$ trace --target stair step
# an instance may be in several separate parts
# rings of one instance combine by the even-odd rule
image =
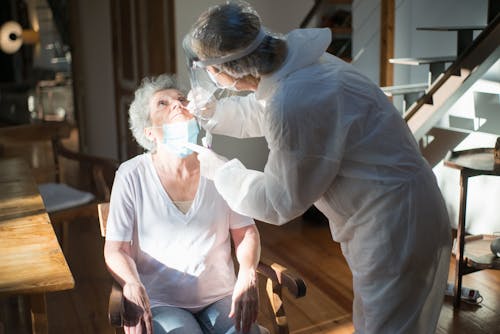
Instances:
[[[381,87],[382,91],[388,96],[402,95],[410,93],[423,92],[428,88],[428,84],[426,83],[419,83],[415,84],[412,84],[398,85]]]
[[[475,30],[482,30],[487,27],[484,25],[476,25],[474,26],[446,26],[426,27],[417,27],[416,30],[441,31],[454,31]]]
[[[389,62],[395,64],[410,65],[417,66],[425,64],[444,63],[451,62],[455,61],[456,57],[457,56],[440,56],[438,57],[429,57],[407,58],[393,58],[389,59]]]

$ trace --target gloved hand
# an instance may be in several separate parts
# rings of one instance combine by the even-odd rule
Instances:
[[[190,143],[186,143],[185,146],[193,151],[198,153],[198,157],[197,157],[200,162],[200,174],[208,179],[213,180],[215,176],[216,171],[224,165],[228,160],[224,157],[217,154],[211,150],[202,146]]]
[[[202,121],[209,121],[213,116],[215,112],[216,106],[216,100],[212,93],[205,89],[201,87],[193,87],[189,92],[187,98],[189,101],[187,108],[189,112]]]

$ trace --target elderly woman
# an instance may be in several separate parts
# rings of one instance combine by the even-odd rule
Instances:
[[[258,293],[256,285],[256,268],[260,254],[260,243],[259,234],[253,220],[232,211],[216,190],[213,182],[200,175],[200,167],[196,154],[183,146],[187,142],[196,143],[198,132],[197,122],[186,109],[187,101],[184,94],[177,88],[173,79],[165,74],[154,78],[145,78],[135,93],[135,98],[129,109],[130,127],[136,140],[147,152],[124,162],[117,171],[112,191],[104,252],[106,262],[112,274],[122,286],[124,295],[128,301],[126,333],[233,333],[242,332],[259,333],[259,328],[255,323],[258,311]],[[231,253],[231,237],[233,241],[239,266],[239,271],[236,279]]]

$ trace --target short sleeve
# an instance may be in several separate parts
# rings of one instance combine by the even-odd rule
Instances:
[[[131,185],[120,172],[120,170],[118,170],[115,177],[111,194],[109,213],[106,228],[106,240],[115,241],[132,241],[134,226],[136,219],[133,203],[132,194],[133,194]]]
[[[247,216],[241,215],[230,209],[229,210],[229,225],[230,229],[236,229],[251,225],[255,225],[255,223],[253,219]]]

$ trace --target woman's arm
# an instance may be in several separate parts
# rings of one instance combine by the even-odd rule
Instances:
[[[244,227],[231,230],[232,237],[235,247],[236,257],[239,264],[239,269],[237,281],[233,292],[232,307],[229,316],[235,319],[236,330],[240,330],[244,333],[248,332],[252,323],[257,320],[259,301],[256,269],[260,258],[260,238],[259,233],[255,225],[249,225]]]
[[[104,253],[105,261],[113,276],[118,282],[122,286],[128,283],[140,283],[140,280],[135,263],[131,255],[131,249],[130,242],[114,241],[106,240],[104,248]]]
[[[130,242],[114,241],[106,240],[104,250],[104,255],[106,263],[111,273],[123,288],[123,294],[127,301],[125,308],[126,317],[124,327],[126,333],[140,333],[144,326],[147,334],[152,334],[152,316],[150,306],[149,298],[145,289],[141,281],[134,261],[131,255],[131,249]]]
[[[257,225],[253,225],[248,225],[241,228],[233,229],[231,231],[232,238],[234,243],[236,253],[236,257],[239,263],[240,271],[255,271],[257,267],[260,257],[260,236],[256,226]]]

